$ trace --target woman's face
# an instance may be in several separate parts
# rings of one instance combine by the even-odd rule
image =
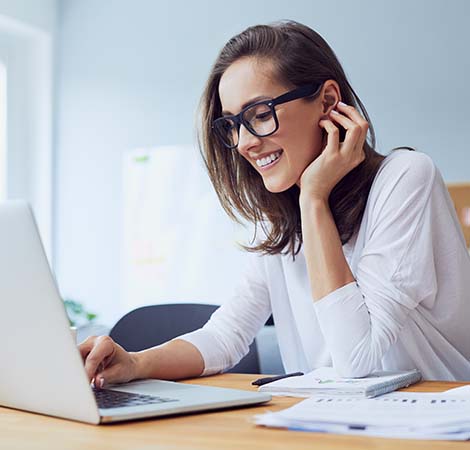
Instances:
[[[322,131],[318,124],[324,114],[320,96],[313,100],[298,99],[275,107],[279,123],[279,129],[272,135],[265,137],[259,137],[252,135],[242,124],[239,133],[238,151],[253,167],[262,177],[266,188],[273,193],[285,191],[298,182],[303,171],[321,152],[323,146]],[[221,78],[219,86],[219,94],[224,114],[238,114],[244,106],[255,100],[272,99],[292,89],[280,83],[271,76],[272,70],[269,63],[257,61],[253,58],[243,58],[230,65]],[[278,159],[262,167],[260,159],[273,155],[279,155]]]

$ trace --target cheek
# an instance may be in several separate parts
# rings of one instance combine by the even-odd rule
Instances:
[[[324,144],[324,136],[323,129],[318,126],[318,121],[301,119],[299,120],[285,121],[279,129],[279,143],[284,148],[288,150],[289,154],[295,156],[295,161],[304,164],[310,162],[320,154]]]

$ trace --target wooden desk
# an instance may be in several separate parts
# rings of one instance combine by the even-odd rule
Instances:
[[[315,449],[395,449],[401,445],[407,450],[420,449],[455,449],[470,448],[470,442],[421,441],[341,436],[316,433],[297,432],[257,427],[250,422],[251,416],[266,411],[283,409],[301,400],[287,397],[274,397],[271,403],[255,407],[197,414],[108,425],[95,426],[8,409],[0,407],[0,449],[23,450],[32,448],[48,450],[81,449],[91,450],[100,449],[164,450],[189,449],[279,449],[286,450],[310,448]],[[226,374],[187,381],[189,383],[252,390],[250,383],[257,375]],[[431,382],[423,382],[408,389],[412,391],[438,392],[467,383]]]

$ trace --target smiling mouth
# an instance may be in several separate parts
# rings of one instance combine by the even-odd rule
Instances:
[[[278,161],[281,156],[283,152],[282,150],[277,150],[279,151],[274,152],[266,157],[258,159],[255,161],[258,168],[263,169],[268,167],[272,165],[277,161]]]

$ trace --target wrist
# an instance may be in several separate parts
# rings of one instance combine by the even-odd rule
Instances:
[[[131,363],[131,373],[132,379],[143,379],[148,378],[146,374],[144,369],[146,365],[144,361],[145,357],[144,351],[139,352],[129,352]]]
[[[299,198],[299,205],[301,210],[305,208],[323,209],[328,208],[329,210],[329,205],[328,198],[326,198],[315,195],[304,193],[301,192]]]

